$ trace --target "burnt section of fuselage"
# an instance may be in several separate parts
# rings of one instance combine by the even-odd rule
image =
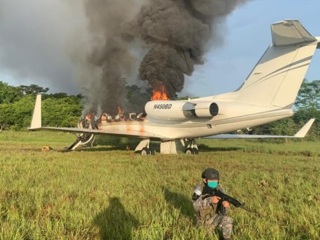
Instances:
[[[146,113],[128,113],[122,112],[115,115],[113,116],[107,113],[103,113],[99,116],[93,113],[85,115],[85,116],[80,118],[78,122],[78,128],[97,129],[99,129],[102,125],[106,125],[117,122],[129,122],[136,121],[143,122],[146,117]]]

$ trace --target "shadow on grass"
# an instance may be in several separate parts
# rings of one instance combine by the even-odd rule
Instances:
[[[82,146],[75,150],[76,151],[86,151],[90,152],[101,151],[130,151],[134,152],[135,148],[137,147],[141,140],[142,139],[136,138],[127,138],[119,136],[120,137],[110,136],[106,136],[104,139],[103,136],[98,136],[95,138],[97,138],[94,142],[93,147],[88,147]],[[149,144],[150,149],[154,150],[158,152],[160,151],[160,145],[159,141],[150,141],[150,146]],[[68,149],[69,146],[67,146],[63,149],[52,149],[53,151],[66,152],[71,152]]]
[[[109,201],[109,206],[95,217],[93,223],[99,227],[100,239],[107,240],[132,240],[132,228],[136,228],[140,225],[138,221],[130,212],[126,211],[124,207],[120,201],[118,197],[112,197]]]
[[[135,148],[138,145],[131,145],[120,144],[116,145],[112,145],[104,146],[101,145],[92,147],[86,147],[75,150],[76,151],[86,151],[90,152],[101,151],[130,151],[134,152]],[[224,152],[231,151],[243,151],[244,148],[236,147],[209,147],[205,145],[203,148],[203,146],[199,146],[199,151],[202,152],[211,152],[226,151]],[[160,143],[158,146],[154,144],[150,144],[150,149],[152,149],[158,152],[160,152]],[[69,150],[65,149],[61,150],[52,150],[55,151],[66,152],[70,152]]]
[[[170,191],[168,188],[164,187],[162,187],[165,199],[170,205],[179,210],[180,210],[181,214],[189,218],[193,221],[194,221],[194,212],[191,196],[188,198],[181,194]]]
[[[126,151],[126,148],[119,147],[115,146],[94,146],[96,147],[88,148],[83,148],[75,150],[76,151],[93,152],[97,152],[101,151],[105,152],[112,151]],[[130,149],[129,151],[131,151]]]
[[[207,145],[204,144],[200,144],[198,145],[199,151],[204,152],[208,152],[225,151],[241,151],[245,148],[239,147],[210,147]]]
[[[130,151],[134,152],[135,148],[136,148],[140,141],[139,139],[127,139],[122,137],[118,137],[118,139],[115,137],[111,138],[106,138],[106,140],[102,141],[100,140],[95,142],[95,143],[94,147],[84,147],[74,150],[77,151],[86,151],[90,152],[103,151],[109,152],[107,151]],[[199,144],[198,147],[200,152],[211,152],[226,151],[224,152],[233,151],[242,151],[245,149],[241,147],[211,147],[207,145],[203,144]],[[150,149],[157,151],[155,152],[160,152],[160,142],[158,141],[151,141],[150,144]],[[65,152],[70,152],[70,150],[66,149],[69,147],[67,146],[63,149],[52,149],[52,151]]]

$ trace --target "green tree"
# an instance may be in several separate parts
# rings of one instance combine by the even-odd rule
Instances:
[[[262,134],[281,135],[291,135],[295,134],[298,130],[298,126],[295,123],[292,118],[287,118],[285,119],[284,119],[266,124],[253,128],[252,132],[250,133],[255,134]]]
[[[293,118],[295,122],[301,124],[307,122],[311,118],[316,118],[315,122],[312,127],[309,133],[310,136],[319,137],[320,133],[320,80],[315,80],[310,82],[304,81],[300,90],[296,101],[295,106],[297,110]]]
[[[320,80],[316,80],[309,82],[305,80],[302,84],[302,85],[299,91],[297,98],[295,102],[295,106],[298,110],[304,108],[302,109],[316,110],[320,110]]]
[[[75,127],[79,118],[81,114],[82,109],[80,104],[81,98],[80,96],[67,96],[63,98],[56,98],[50,95],[45,98],[44,97],[42,105],[43,126],[56,126],[71,127]]]
[[[298,95],[294,105],[295,107],[295,113],[292,117],[277,121],[254,128],[253,131],[254,134],[267,134],[288,135],[292,135],[302,127],[308,120],[312,118],[316,118],[316,120],[308,134],[310,136],[318,136],[320,133],[319,127],[320,111],[320,80],[317,80],[309,82],[305,80],[302,85],[298,93]]]
[[[12,106],[12,104],[2,103],[4,104],[0,104],[0,129],[1,131],[5,129],[9,129],[10,127],[10,126],[14,125],[15,121],[13,114],[14,114],[14,110]]]
[[[15,101],[19,100],[22,96],[22,95],[17,87],[10,86],[6,83],[0,81],[0,104],[7,104],[12,103]]]
[[[30,126],[32,114],[34,106],[36,94],[43,94],[42,112],[43,114],[44,125],[53,126],[75,127],[82,111],[81,105],[82,95],[73,96],[69,96],[65,93],[45,94],[50,89],[33,84],[29,86],[23,85],[18,87],[14,87],[0,81],[0,130],[5,129],[14,129],[16,130],[25,129]]]
[[[317,119],[314,125],[318,125],[318,124],[320,117],[320,80],[316,80],[311,82],[304,81],[298,95],[297,99],[295,103],[295,106],[297,110],[293,118],[296,123],[306,122],[307,121],[311,118],[315,118]]]
[[[20,85],[18,88],[21,93],[21,94],[25,95],[34,94],[34,95],[36,94],[40,94],[48,92],[49,88],[44,88],[34,84],[32,84],[28,86],[24,85]]]
[[[15,130],[25,129],[25,128],[29,127],[31,122],[31,118],[34,106],[34,96],[32,95],[27,95],[23,97],[18,101],[14,102],[12,105],[12,116],[11,116],[14,121],[12,125],[11,123],[11,127]]]

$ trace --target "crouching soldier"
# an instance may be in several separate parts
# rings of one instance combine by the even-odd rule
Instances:
[[[192,198],[193,202],[193,206],[196,213],[197,223],[198,226],[205,227],[209,232],[213,232],[217,228],[222,231],[223,239],[226,240],[231,238],[233,225],[233,219],[226,215],[230,207],[230,203],[226,201],[222,201],[219,197],[212,194],[216,189],[224,193],[224,189],[219,185],[219,173],[216,169],[210,168],[206,168],[202,173],[202,182],[194,188],[194,192]]]

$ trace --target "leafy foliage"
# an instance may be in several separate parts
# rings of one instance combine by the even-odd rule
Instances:
[[[7,129],[14,124],[13,113],[14,113],[13,110],[12,106],[9,104],[0,104],[0,130]]]
[[[260,126],[253,129],[253,133],[256,134],[266,134],[266,133],[274,135],[292,135],[300,128],[294,122],[292,118],[286,118],[288,119],[284,119],[274,122]]]
[[[43,121],[44,119],[43,125],[46,126],[46,125],[51,126],[56,126],[75,127],[79,118],[81,114],[81,109],[80,105],[81,97],[73,96],[69,96],[56,98],[53,94],[44,99],[43,104]]]
[[[320,80],[316,80],[311,82],[304,81],[300,89],[296,100],[295,105],[298,109],[320,110]]]
[[[31,86],[22,85],[21,84],[18,88],[23,95],[38,94],[42,94],[48,92],[49,88],[44,88],[34,84],[29,85]]]
[[[0,82],[0,129],[11,129],[18,130],[25,129],[30,126],[31,118],[36,94],[43,94],[43,107],[44,125],[57,126],[74,127],[76,124],[78,119],[81,114],[81,103],[82,95],[73,96],[69,96],[65,93],[45,94],[50,89],[41,87],[33,84],[29,86],[22,85],[17,87],[10,86],[6,83]]]
[[[291,135],[295,133],[300,128],[311,118],[316,118],[316,120],[309,132],[308,135],[314,138],[320,136],[320,80],[316,80],[311,82],[305,80],[302,85],[299,91],[296,101],[294,105],[296,111],[293,117],[274,122],[257,127],[253,128],[252,133],[257,134],[262,134]]]
[[[22,95],[18,88],[11,86],[10,86],[6,83],[4,83],[0,81],[0,104],[9,104],[14,102],[18,100],[22,97]]]

